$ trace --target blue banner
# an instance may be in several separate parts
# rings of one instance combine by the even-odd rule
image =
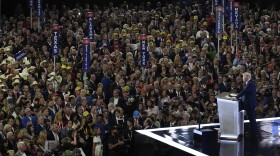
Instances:
[[[14,55],[15,60],[18,61],[22,59],[28,55],[28,53],[22,50],[23,51],[20,51]]]
[[[228,18],[230,19],[228,19],[231,25],[232,23],[233,25],[233,0],[227,0],[229,1],[228,4],[228,8],[227,13],[228,11]]]
[[[144,34],[142,34],[140,38],[141,55],[141,66],[146,66],[148,61],[148,57],[147,46],[147,36]]]
[[[222,0],[223,13],[225,14],[226,12],[226,3],[227,5],[226,0]]]
[[[28,4],[29,8],[32,8],[33,6],[33,0],[28,0]]]
[[[214,0],[214,6],[218,6],[219,4],[219,0]]]
[[[59,50],[59,36],[60,38],[59,29],[59,25],[55,24],[54,24],[52,28],[52,55],[55,56],[58,54]]]
[[[83,63],[82,68],[84,72],[89,71],[90,67],[90,63],[91,65],[90,60],[90,39],[86,38],[85,38],[83,40]]]
[[[37,3],[37,16],[40,17],[42,16],[42,0],[38,0]]]
[[[223,25],[222,27],[223,21],[223,8],[221,6],[217,6],[216,9],[216,27],[215,31],[216,29],[215,33],[218,35],[224,34],[223,33]]]
[[[86,16],[87,20],[87,28],[88,36],[87,36],[90,40],[91,41],[93,42],[94,38],[94,17],[93,12],[88,12]]]
[[[238,2],[234,2],[233,5],[233,18],[234,22],[233,20],[234,24],[234,29],[239,30],[240,28],[240,3]]]

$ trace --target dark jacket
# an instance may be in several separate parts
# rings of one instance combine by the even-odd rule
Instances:
[[[239,99],[243,96],[245,96],[244,101],[245,105],[250,109],[254,109],[255,108],[257,104],[256,91],[256,87],[253,81],[254,80],[249,80],[247,83],[246,87],[238,94],[236,98]]]

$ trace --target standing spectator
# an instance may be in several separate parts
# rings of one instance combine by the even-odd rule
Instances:
[[[14,155],[19,156],[23,156],[27,154],[25,152],[26,150],[27,149],[26,146],[24,142],[18,142],[17,144],[17,148],[18,150],[16,154]]]
[[[124,141],[122,141],[118,133],[118,128],[116,127],[112,127],[110,136],[109,136],[108,140],[109,152],[109,156],[119,156],[124,155]]]
[[[102,156],[103,154],[103,147],[100,135],[101,133],[100,129],[99,128],[95,128],[93,134],[94,137],[93,138],[92,154],[94,156]]]
[[[68,120],[66,126],[62,129],[61,130],[61,134],[62,138],[69,137],[70,135],[70,131],[72,130],[72,126],[73,122],[70,120]]]
[[[57,124],[52,124],[50,131],[48,131],[47,138],[47,140],[54,140],[58,142],[56,143],[60,143],[62,139],[61,140],[61,136],[59,128]]]
[[[26,113],[25,117],[22,118],[22,124],[23,128],[26,128],[27,126],[27,122],[31,122],[35,127],[36,123],[36,119],[33,115],[32,117],[32,110],[31,112],[30,108],[26,108],[25,111],[25,115]]]

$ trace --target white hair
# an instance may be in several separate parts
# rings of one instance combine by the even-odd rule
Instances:
[[[242,76],[248,76],[249,79],[251,79],[251,73],[247,72],[246,72],[242,74],[244,75]]]
[[[17,143],[17,147],[18,149],[22,147],[21,146],[25,144],[25,143],[21,141]]]

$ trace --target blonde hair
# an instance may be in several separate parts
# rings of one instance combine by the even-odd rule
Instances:
[[[48,140],[47,139],[47,132],[43,130],[42,132],[41,130],[38,136],[38,141],[40,139],[44,141]]]
[[[23,134],[26,133],[27,133],[27,129],[23,128],[19,130],[18,130],[17,134],[17,138],[22,139],[22,137],[26,136]]]
[[[57,124],[61,121],[62,121],[62,113],[61,112],[57,112],[54,118],[54,123]],[[58,118],[61,116],[61,119]]]
[[[10,124],[5,124],[3,130],[3,131],[5,134],[9,131],[7,130],[12,127]]]

